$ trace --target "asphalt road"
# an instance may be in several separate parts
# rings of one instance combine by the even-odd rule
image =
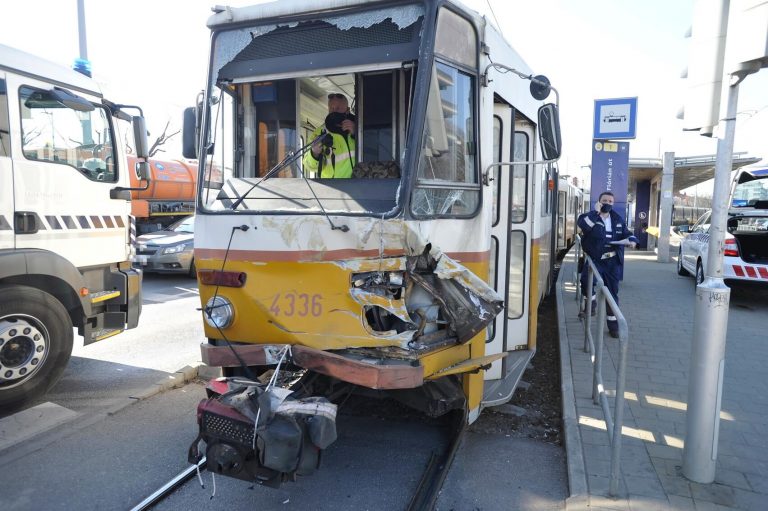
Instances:
[[[198,381],[139,400],[135,397],[185,365],[197,363],[203,337],[195,282],[185,277],[148,275],[144,285],[145,308],[138,328],[89,347],[76,346],[72,362],[61,381],[37,406],[0,421],[0,509],[7,511],[38,509],[129,509],[185,468],[186,452],[196,435],[195,408],[204,395],[203,385]],[[445,439],[434,422],[380,415],[374,413],[342,413],[338,421],[339,439],[325,452],[321,469],[315,474],[275,489],[251,487],[243,481],[217,477],[215,498],[211,474],[203,473],[204,489],[195,478],[155,508],[162,510],[214,509],[267,509],[404,510],[432,452]],[[445,510],[563,509],[567,490],[564,453],[560,446],[505,435],[470,433],[464,440],[436,509]]]
[[[0,464],[5,474],[0,480],[0,509],[6,511],[87,509],[92,510],[130,509],[188,466],[185,453],[196,435],[195,406],[204,394],[202,383],[191,383],[137,403],[84,428],[72,422],[59,428],[58,437],[44,448],[14,458],[0,454]],[[243,481],[221,477],[202,472],[203,489],[196,477],[154,508],[165,511],[262,509],[267,510],[404,510],[433,450],[438,449],[445,436],[438,423],[430,421],[342,413],[338,420],[339,439],[325,451],[320,471],[277,489],[254,487]],[[437,510],[562,510],[567,486],[562,448],[526,439],[514,439],[502,435],[470,434],[465,438],[439,500]]]
[[[196,282],[185,276],[146,274],[144,278],[143,297],[143,308],[138,327],[94,344],[83,346],[81,338],[76,337],[71,361],[60,382],[44,397],[44,401],[50,401],[80,413],[91,413],[116,406],[183,367],[196,364],[200,360],[199,346],[204,340],[201,313],[195,309],[200,307]]]

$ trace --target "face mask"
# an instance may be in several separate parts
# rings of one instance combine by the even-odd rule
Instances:
[[[612,205],[610,204],[602,204],[600,210],[603,213],[609,213],[612,209]]]

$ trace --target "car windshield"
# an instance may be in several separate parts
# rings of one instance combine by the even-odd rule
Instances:
[[[177,233],[187,233],[194,234],[194,217],[191,216],[175,224],[171,225],[168,229]]]

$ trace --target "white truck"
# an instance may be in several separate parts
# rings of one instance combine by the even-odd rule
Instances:
[[[130,173],[136,172],[145,182],[148,178],[146,129],[143,116],[129,116],[124,110],[137,108],[106,101],[95,81],[83,74],[0,44],[0,413],[7,412],[41,396],[60,378],[70,357],[75,327],[86,345],[137,326],[141,309],[141,272],[131,267]],[[133,123],[134,146],[140,161],[129,169],[119,126]]]

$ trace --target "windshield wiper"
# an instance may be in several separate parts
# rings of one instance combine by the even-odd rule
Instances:
[[[230,208],[231,210],[235,210],[248,196],[254,189],[258,187],[266,180],[295,161],[300,157],[304,155],[314,143],[324,138],[328,134],[322,133],[316,138],[298,150],[289,152],[286,157],[269,170],[259,181],[254,184],[241,196],[234,202]]]
[[[324,145],[331,145],[333,141],[326,138],[332,136],[327,133],[321,133],[319,136],[298,150],[297,151],[289,152],[283,160],[270,169],[264,177],[254,184],[241,196],[233,203],[230,209],[235,210],[247,197],[250,193],[262,183],[293,162],[308,151],[311,146],[317,141],[323,140]],[[306,183],[315,200],[329,223],[332,230],[339,230],[343,232],[348,232],[350,228],[346,225],[336,226],[324,208],[322,203],[315,193],[306,175],[302,172],[302,178]],[[320,168],[318,172],[323,171]]]

